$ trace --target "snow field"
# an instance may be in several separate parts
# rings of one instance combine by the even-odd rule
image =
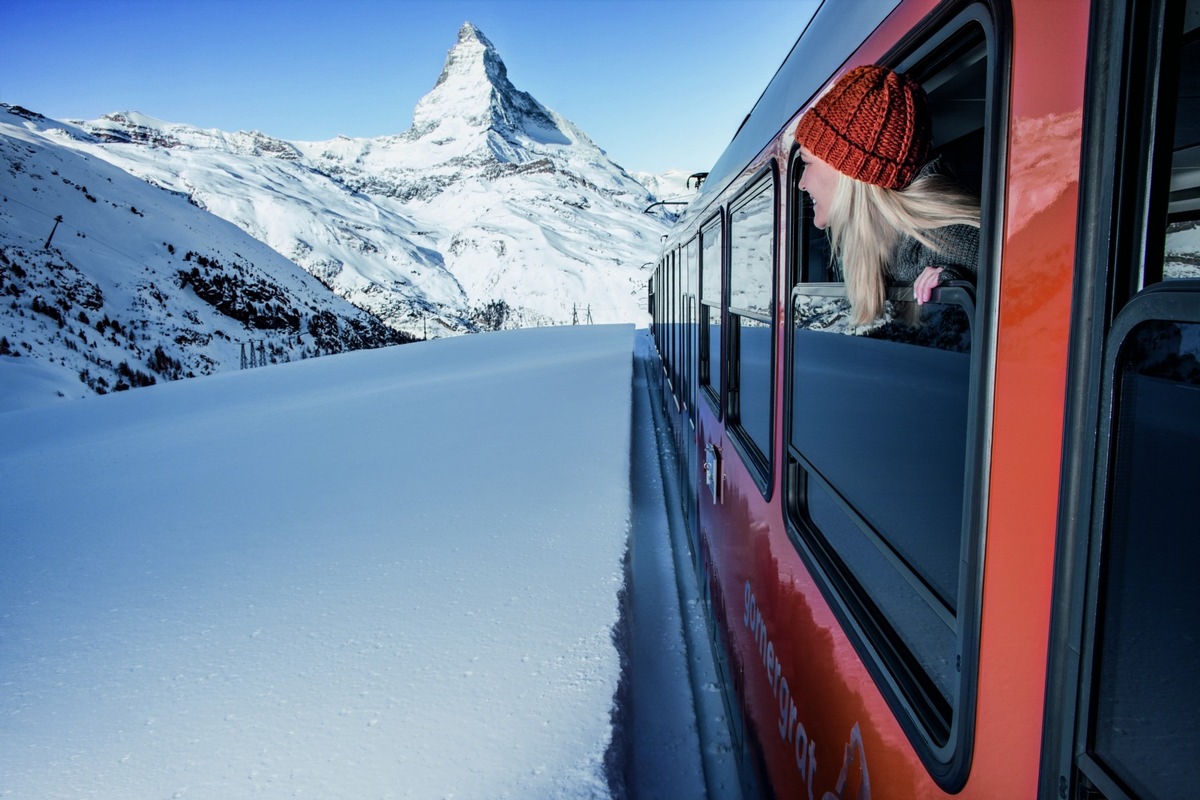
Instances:
[[[611,633],[618,619],[629,508],[631,325],[512,331],[368,351],[180,382],[0,415],[0,797],[52,798],[250,797],[608,798],[605,758],[613,735],[610,715],[621,668]]]

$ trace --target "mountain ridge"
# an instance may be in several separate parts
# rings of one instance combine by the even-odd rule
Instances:
[[[231,134],[160,121],[131,111],[71,123],[97,139],[97,154],[157,185],[187,194],[203,207],[231,221],[330,284],[342,296],[380,316],[388,324],[412,334],[433,328],[438,335],[472,330],[471,316],[478,308],[500,303],[511,309],[514,324],[563,324],[590,303],[594,320],[628,321],[644,313],[642,265],[652,260],[667,218],[641,214],[655,197],[573,124],[512,85],[502,59],[477,26],[464,23],[432,90],[417,102],[413,125],[405,133],[366,139],[337,138],[323,142],[286,142],[256,131]],[[336,220],[327,226],[313,215],[290,223],[256,212],[255,206],[271,206],[288,193],[298,209],[313,195],[336,195]],[[236,187],[224,179],[230,173],[270,173]],[[329,179],[334,187],[314,187],[315,175]],[[278,162],[290,163],[295,170],[288,176]],[[319,242],[311,234],[321,226],[326,229]],[[231,168],[228,158],[246,160]]]
[[[0,168],[10,172],[3,188],[0,290],[13,298],[0,312],[1,366],[10,377],[19,356],[34,356],[21,368],[55,396],[79,396],[129,386],[129,372],[146,381],[220,371],[242,365],[248,343],[254,364],[427,337],[503,327],[644,320],[646,279],[669,218],[641,213],[654,198],[645,186],[614,162],[578,127],[512,85],[502,59],[480,30],[465,23],[432,90],[418,102],[413,126],[404,133],[362,140],[342,136],[323,142],[290,142],[256,131],[227,132],[160,120],[135,111],[114,112],[92,121],[53,120],[14,105],[0,107]],[[99,324],[63,284],[62,269],[79,271],[75,284],[101,286],[101,340],[88,332]],[[112,339],[113,321],[139,334]],[[137,271],[152,275],[139,285]]]

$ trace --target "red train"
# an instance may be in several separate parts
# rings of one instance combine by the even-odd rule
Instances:
[[[996,0],[992,2],[825,0],[668,237],[649,288],[663,399],[692,551],[726,685],[731,727],[747,792],[782,798],[1173,798],[1200,797],[1200,505],[1200,229],[1200,0]],[[886,324],[847,327],[845,291],[799,184],[803,170],[793,133],[801,116],[838,77],[860,64],[882,64],[917,79],[926,91],[933,120],[933,151],[981,201],[980,256],[976,280],[947,282],[919,307],[909,286],[890,286]]]

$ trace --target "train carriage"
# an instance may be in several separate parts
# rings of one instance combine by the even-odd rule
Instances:
[[[1200,785],[1200,593],[1192,576],[1200,555],[1200,524],[1189,502],[1200,466],[1200,0],[997,0],[985,2],[825,0],[666,241],[650,286],[653,334],[661,362],[661,388],[692,552],[725,680],[731,728],[748,793],[780,797],[1175,798],[1193,796]],[[980,258],[976,280],[946,282],[921,306],[907,285],[890,286],[885,321],[851,325],[843,286],[799,181],[804,169],[792,134],[802,113],[842,74],[860,64],[883,64],[918,79],[930,100],[934,154],[981,201]]]

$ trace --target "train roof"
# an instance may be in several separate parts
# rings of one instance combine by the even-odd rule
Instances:
[[[853,0],[846,2],[824,0],[710,172],[699,195],[690,205],[685,217],[705,209],[710,199],[726,187],[788,122],[797,109],[806,103],[858,47],[899,4],[899,0]]]

